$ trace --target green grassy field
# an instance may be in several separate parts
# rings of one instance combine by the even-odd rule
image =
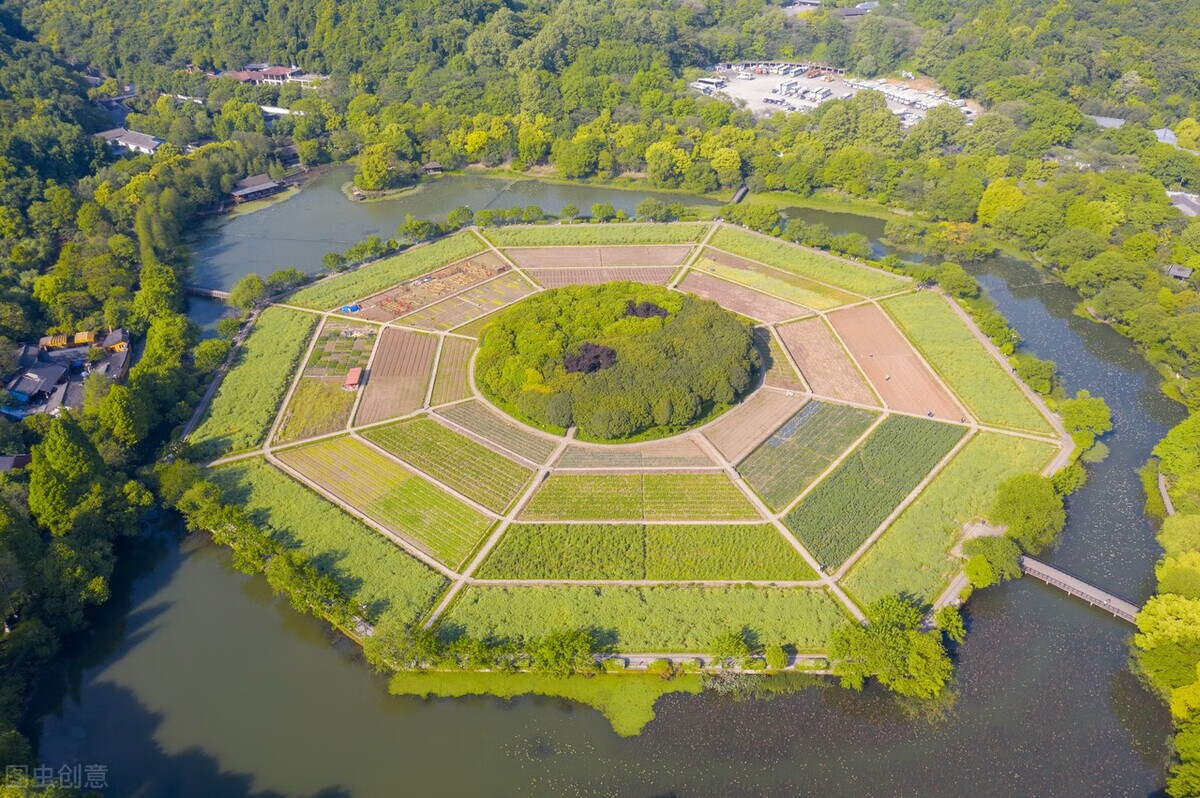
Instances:
[[[271,306],[263,311],[245,341],[233,366],[223,379],[201,423],[189,438],[201,458],[215,458],[230,452],[254,448],[264,442],[299,361],[307,346],[318,315]]]
[[[211,470],[208,475],[222,487],[226,503],[243,506],[254,522],[285,545],[301,549],[323,572],[331,574],[356,602],[364,605],[371,620],[376,620],[385,615],[393,615],[407,623],[415,622],[432,604],[445,585],[442,577],[359,521],[260,459],[252,459]]]
[[[526,507],[521,517],[530,520],[753,520],[757,515],[749,501],[724,474],[704,473],[681,474],[663,473],[629,474],[582,474],[554,473],[545,481]]]
[[[541,463],[550,457],[557,444],[549,439],[528,431],[498,416],[476,401],[457,404],[440,409],[438,413],[474,433],[510,451],[536,462]]]
[[[444,617],[444,625],[461,628],[476,637],[510,638],[539,635],[556,628],[584,627],[593,629],[601,640],[626,653],[655,652],[706,653],[718,635],[745,626],[760,644],[793,644],[801,652],[820,652],[826,648],[831,630],[847,616],[837,602],[824,589],[743,587],[715,588],[664,586],[647,588],[562,586],[542,587],[498,587],[470,586],[464,590]]]
[[[279,453],[279,459],[388,529],[417,543],[443,562],[453,567],[459,565],[476,548],[492,524],[489,519],[427,481],[406,471],[382,454],[357,440],[346,437],[328,440]]]
[[[776,510],[781,510],[824,470],[856,439],[869,427],[876,415],[869,411],[841,405],[824,404],[816,401],[807,404],[738,465],[738,471],[767,504]]]
[[[425,697],[460,697],[469,695],[490,696],[506,699],[532,694],[563,698],[589,706],[601,712],[609,721],[618,735],[624,737],[637,735],[655,716],[654,706],[662,695],[673,693],[701,693],[702,687],[700,674],[682,674],[668,680],[656,673],[637,672],[605,673],[588,676],[554,677],[543,674],[448,671],[420,671],[395,673],[388,684],[391,694]]]
[[[1052,428],[1006,370],[985,348],[943,298],[935,292],[920,292],[886,300],[883,305],[929,362],[980,421],[990,425],[1051,434]]]
[[[492,510],[501,513],[518,497],[533,476],[533,471],[426,417],[363,431],[363,436],[424,472]]]
[[[302,440],[344,429],[349,419],[356,392],[343,390],[342,382],[304,376],[300,381],[289,402],[276,441],[282,443]]]
[[[464,232],[380,260],[302,289],[286,299],[289,304],[321,310],[334,308],[379,292],[391,286],[483,251],[486,247],[473,233]]]
[[[817,577],[798,554],[770,524],[741,525],[519,524],[509,527],[476,576],[488,579],[559,579],[752,580],[806,581]]]
[[[971,440],[849,571],[841,583],[863,607],[884,595],[902,592],[931,603],[960,567],[962,562],[950,557],[949,550],[961,535],[962,525],[980,518],[993,501],[997,485],[1015,474],[1039,471],[1054,454],[1054,446],[1032,440],[993,433],[981,433]]]
[[[902,290],[909,285],[907,281],[879,270],[854,264],[831,255],[809,250],[732,227],[725,226],[719,229],[709,241],[711,246],[758,261],[865,296],[878,296]]]
[[[785,523],[820,562],[835,567],[843,562],[887,517],[949,451],[966,432],[964,428],[906,416],[893,415],[884,420],[864,443],[786,516]]]
[[[696,242],[702,239],[709,226],[702,224],[610,224],[597,224],[513,226],[489,228],[484,231],[485,236],[497,246],[612,245],[629,244],[670,244]]]

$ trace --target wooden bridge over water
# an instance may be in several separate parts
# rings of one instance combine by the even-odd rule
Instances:
[[[1021,556],[1019,560],[1020,567],[1024,573],[1061,590],[1130,623],[1135,623],[1137,613],[1141,610],[1138,606],[1060,570],[1027,556]]]

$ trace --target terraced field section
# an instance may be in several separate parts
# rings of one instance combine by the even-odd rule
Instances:
[[[318,319],[315,314],[271,306],[261,313],[242,346],[233,365],[220,384],[201,422],[189,438],[199,458],[216,458],[231,452],[256,448],[263,444]]]
[[[299,381],[286,408],[276,439],[277,444],[310,438],[344,429],[349,421],[357,391],[344,390],[345,380],[350,369],[366,367],[379,330],[376,325],[348,322],[331,319],[322,327]]]
[[[415,311],[401,318],[401,323],[424,329],[444,331],[460,326],[494,311],[534,292],[534,287],[520,275],[511,272],[466,290],[437,303]]]
[[[535,463],[544,463],[553,452],[557,444],[553,440],[534,433],[507,420],[476,400],[457,404],[438,409],[438,414],[476,435]]]
[[[767,323],[775,323],[809,313],[809,309],[735,283],[705,273],[690,269],[678,286],[680,290],[714,301],[726,309],[755,320]]]
[[[448,336],[443,339],[442,348],[438,362],[430,404],[433,406],[469,398],[472,394],[469,382],[469,365],[471,356],[477,345],[474,341]]]
[[[1012,375],[992,356],[959,315],[939,293],[925,291],[886,300],[883,304],[931,365],[976,417],[982,423],[1052,435],[1051,426],[1015,381]]]
[[[574,224],[560,225],[510,226],[486,229],[483,234],[498,247],[527,247],[575,245],[678,244],[696,242],[702,239],[709,226],[705,224]]]
[[[691,437],[680,437],[645,444],[614,446],[573,444],[568,446],[554,466],[558,468],[717,468],[716,464]]]
[[[692,520],[739,521],[757,520],[758,515],[748,500],[723,473],[652,473],[639,474],[602,474],[552,473],[534,495],[522,513],[523,520],[613,520],[688,521]]]
[[[517,524],[509,527],[475,577],[483,579],[671,580],[761,580],[802,581],[815,580],[817,575],[771,524],[734,525],[542,524]]]
[[[879,405],[878,400],[861,373],[824,319],[814,318],[778,327],[777,331],[788,351],[815,394],[862,404]]]
[[[694,271],[719,277],[808,308],[826,310],[849,304],[862,298],[859,296],[773,267],[761,265],[719,250],[706,248],[704,256],[693,267]]]
[[[464,232],[424,245],[419,245],[397,255],[379,260],[304,288],[287,298],[287,303],[319,310],[331,309],[377,293],[407,280],[427,273],[482,252],[486,247],[477,236],[469,232]]]
[[[709,241],[710,246],[766,264],[856,294],[875,297],[903,290],[910,285],[909,281],[886,272],[813,250],[808,249],[728,226],[721,226]]]
[[[781,510],[825,470],[857,439],[866,431],[877,416],[873,412],[847,406],[810,402],[761,444],[738,466],[738,470],[748,483],[773,510]]]
[[[297,481],[259,459],[253,459],[210,470],[207,475],[221,487],[225,502],[243,507],[252,522],[286,547],[299,549],[322,573],[330,574],[355,602],[366,608],[367,618],[374,622],[389,616],[410,625],[429,609],[445,584],[443,577],[414,558],[357,519],[347,514]]]
[[[820,562],[832,567],[838,566],[858,548],[920,483],[966,432],[965,428],[906,416],[892,415],[885,419],[864,443],[851,454],[786,516],[785,524]]]
[[[379,342],[355,421],[355,425],[369,424],[414,412],[423,406],[437,347],[437,337],[394,328],[386,328]]]
[[[716,421],[703,429],[703,434],[728,461],[735,464],[753,450],[756,446],[802,407],[806,400],[802,397],[788,396],[784,393],[768,390],[759,390],[741,404],[726,413]]]
[[[545,634],[549,618],[555,628],[589,628],[597,631],[601,640],[622,652],[710,652],[717,636],[744,625],[763,644],[793,644],[800,652],[824,652],[832,629],[848,616],[825,590],[806,588],[711,588],[680,586],[628,587],[541,586],[501,587],[472,586],[465,589],[444,617],[445,628],[459,627],[476,638],[512,639]]]
[[[420,418],[364,431],[362,436],[428,475],[490,509],[501,514],[513,503],[530,481],[534,471],[427,418]]]
[[[382,526],[453,568],[461,564],[482,541],[492,523],[488,518],[429,482],[407,471],[379,452],[357,440],[346,437],[329,440],[279,453],[279,459],[340,500],[355,508]]]
[[[931,603],[963,564],[951,555],[951,549],[961,537],[964,525],[980,519],[994,500],[997,485],[1014,475],[1040,471],[1056,452],[1055,446],[1025,438],[984,432],[977,435],[959,452],[849,571],[842,581],[843,586],[864,606],[885,595],[900,591]]]

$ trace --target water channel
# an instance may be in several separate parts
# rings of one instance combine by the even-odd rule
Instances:
[[[638,738],[619,739],[597,712],[558,700],[484,698],[428,701],[392,697],[347,644],[271,596],[264,580],[235,573],[226,552],[164,528],[136,545],[91,638],[67,659],[38,702],[40,755],[47,764],[106,763],[112,795],[164,796],[605,795],[1145,795],[1161,787],[1169,724],[1165,712],[1126,670],[1128,625],[1028,579],[985,591],[969,604],[970,637],[957,653],[957,701],[942,719],[912,718],[878,690],[859,695],[831,687],[761,702],[740,702],[714,695],[668,697],[658,704],[658,717]],[[1135,470],[1182,411],[1156,392],[1156,375],[1115,332],[1072,315],[1074,297],[1064,286],[1043,283],[1032,267],[996,258],[974,269],[989,293],[1038,356],[1054,360],[1071,390],[1086,388],[1107,398],[1118,426],[1106,441],[1112,452],[1070,502],[1070,522],[1049,562],[1139,602],[1149,594],[1156,551]],[[478,179],[444,179],[423,199],[357,206],[340,194],[341,179],[320,179],[294,199],[246,216],[210,224],[197,238],[193,280],[215,287],[231,284],[243,272],[292,265],[311,269],[329,244],[392,228],[415,206],[429,217],[490,196],[495,208],[534,202],[549,210],[603,200],[630,209],[644,194],[613,197],[614,192],[526,182],[508,188]],[[840,233],[856,231],[877,239],[882,220],[793,210]],[[295,243],[297,229],[314,242],[310,249]],[[211,308],[198,305],[197,319],[216,318]]]

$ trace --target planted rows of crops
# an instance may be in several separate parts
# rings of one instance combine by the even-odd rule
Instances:
[[[883,421],[865,442],[848,457],[786,516],[785,523],[821,563],[836,567],[858,548],[949,451],[966,432],[965,428],[907,416],[892,415]]]
[[[758,515],[748,500],[723,473],[578,474],[552,473],[526,507],[522,517],[528,520],[639,520],[660,521],[683,520],[754,520]]]
[[[488,518],[427,481],[407,471],[374,449],[352,438],[338,438],[291,450],[278,455],[281,460],[323,488],[390,530],[411,540],[445,563],[456,567],[474,550],[492,524]]]
[[[856,439],[869,427],[876,415],[872,412],[847,406],[810,402],[790,419],[738,465],[738,471],[770,507],[776,510],[783,508],[834,461]]]
[[[496,512],[502,513],[519,495],[531,478],[533,471],[425,417],[364,431],[363,436],[427,474]]]
[[[818,577],[771,524],[733,525],[550,524],[518,524],[511,526],[475,576],[488,579],[735,580],[767,580],[804,581]]]

